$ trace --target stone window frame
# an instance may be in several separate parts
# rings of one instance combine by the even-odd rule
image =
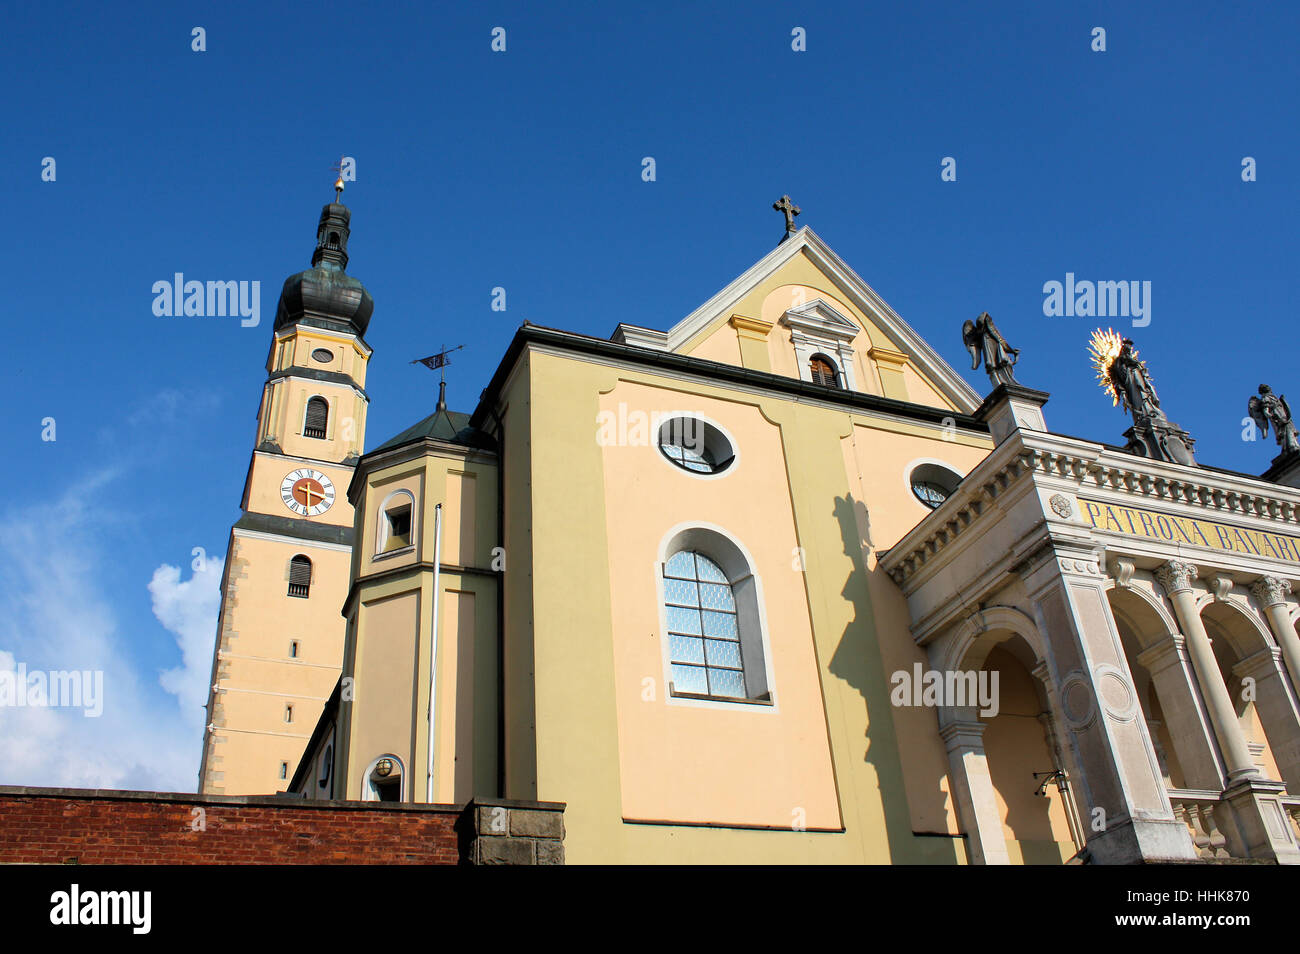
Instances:
[[[830,359],[838,368],[841,388],[850,391],[859,390],[854,369],[854,351],[853,342],[863,330],[841,312],[820,297],[810,302],[788,309],[778,321],[789,330],[791,343],[795,351],[797,368],[800,379],[812,383],[811,362],[813,356],[819,353]]]

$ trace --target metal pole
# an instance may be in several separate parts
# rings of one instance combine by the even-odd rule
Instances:
[[[434,800],[434,779],[437,679],[438,669],[437,662],[441,595],[440,589],[441,537],[441,502],[435,506],[434,525],[434,556],[432,625],[430,641],[427,770],[426,802],[432,804]]]

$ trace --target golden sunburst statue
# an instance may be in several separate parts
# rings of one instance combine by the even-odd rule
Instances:
[[[1118,405],[1121,399],[1115,388],[1110,372],[1112,366],[1122,349],[1123,339],[1120,334],[1109,328],[1104,332],[1099,329],[1093,331],[1089,344],[1089,352],[1101,386],[1112,398],[1113,405]]]

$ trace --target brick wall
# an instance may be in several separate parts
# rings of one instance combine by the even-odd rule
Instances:
[[[438,864],[479,863],[476,807],[501,805],[511,817],[523,811],[536,818],[555,816],[548,831],[562,833],[562,803],[480,802],[469,806],[313,801],[289,797],[245,797],[0,786],[0,863],[65,864]],[[480,860],[489,863],[562,863],[562,841],[553,849]]]

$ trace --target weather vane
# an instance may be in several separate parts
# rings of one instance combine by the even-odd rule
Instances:
[[[424,358],[413,360],[410,364],[421,364],[432,370],[440,370],[440,381],[445,383],[445,367],[451,363],[448,356],[455,351],[462,349],[464,344],[451,349],[445,349],[435,354]]]

